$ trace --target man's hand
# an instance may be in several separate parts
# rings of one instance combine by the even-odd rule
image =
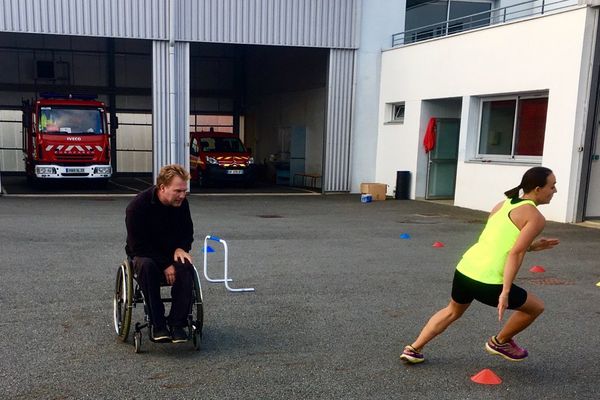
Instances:
[[[165,269],[164,272],[165,277],[167,282],[169,285],[173,285],[175,281],[176,277],[176,271],[174,266],[172,265],[171,265]]]
[[[529,246],[529,250],[532,251],[538,251],[543,250],[550,249],[559,244],[560,243],[559,239],[553,238],[543,238],[543,237],[537,240],[536,240]]]
[[[184,264],[186,259],[189,263],[192,263],[192,259],[191,255],[182,249],[181,248],[177,248],[174,253],[174,260],[179,262]]]

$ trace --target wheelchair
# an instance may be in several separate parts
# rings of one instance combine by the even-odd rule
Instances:
[[[114,318],[114,327],[119,340],[127,342],[131,326],[133,311],[138,304],[143,304],[144,317],[142,322],[135,322],[133,336],[133,342],[136,354],[141,352],[142,338],[142,330],[147,328],[150,341],[154,341],[150,332],[151,323],[149,309],[132,267],[132,259],[126,258],[118,268],[116,276],[115,291],[113,300]],[[191,339],[194,348],[200,351],[203,325],[203,301],[199,275],[196,267],[192,265],[193,269],[193,279],[192,300],[190,310],[188,314],[188,339]],[[171,298],[162,298],[162,302],[171,303]],[[170,286],[164,280],[160,287]]]

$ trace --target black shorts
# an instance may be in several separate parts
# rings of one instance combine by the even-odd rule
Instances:
[[[470,304],[474,299],[485,304],[494,307],[498,307],[498,300],[503,288],[503,284],[489,284],[479,282],[468,277],[456,270],[454,276],[451,296],[454,301],[460,304]],[[527,291],[517,285],[512,284],[509,295],[508,302],[508,309],[516,309],[522,306],[527,299]]]

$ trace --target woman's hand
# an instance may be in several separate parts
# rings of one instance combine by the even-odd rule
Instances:
[[[508,293],[506,293],[502,292],[499,297],[498,304],[497,309],[498,307],[498,320],[501,321],[503,317],[504,311],[507,309],[508,305]]]
[[[537,240],[536,240],[529,246],[528,250],[531,251],[539,251],[543,250],[550,249],[559,244],[560,243],[559,239],[555,238],[543,238],[543,237]]]

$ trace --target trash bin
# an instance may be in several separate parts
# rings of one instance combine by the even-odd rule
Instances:
[[[397,171],[396,182],[395,199],[400,200],[406,200],[410,199],[410,171]]]

